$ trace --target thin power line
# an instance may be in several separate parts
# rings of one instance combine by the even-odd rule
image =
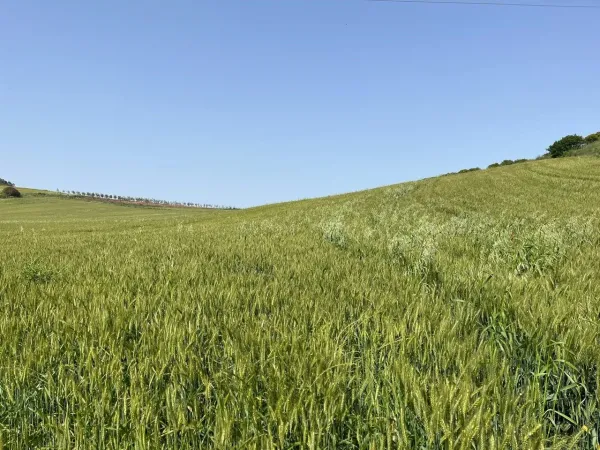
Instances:
[[[431,4],[463,5],[472,5],[479,6],[483,5],[488,6],[522,7],[551,8],[566,8],[589,9],[600,9],[600,5],[577,5],[555,4],[525,3],[508,3],[496,1],[474,1],[474,2],[458,0],[368,0],[374,2],[383,2],[406,3]]]

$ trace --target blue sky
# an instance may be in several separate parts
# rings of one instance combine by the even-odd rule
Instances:
[[[22,185],[246,206],[346,192],[416,179],[507,159],[538,156],[553,140],[570,133],[586,134],[600,130],[600,34],[598,30],[600,10],[579,10],[406,4],[355,0],[240,0],[56,2],[17,0],[0,3],[0,176]]]

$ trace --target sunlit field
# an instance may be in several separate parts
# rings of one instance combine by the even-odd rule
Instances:
[[[0,448],[97,449],[213,448],[286,449],[531,449],[554,448],[597,449],[600,427],[599,376],[600,352],[600,158],[569,158],[534,162],[424,180],[340,196],[234,211],[123,206],[27,193],[20,199],[0,199]]]

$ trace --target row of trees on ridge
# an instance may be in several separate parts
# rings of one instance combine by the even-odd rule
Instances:
[[[165,206],[187,207],[217,209],[235,209],[237,208],[227,206],[189,202],[170,201],[158,199],[141,197],[125,196],[92,192],[88,192],[69,190],[56,190],[61,194],[77,197],[87,197],[97,199],[120,202],[152,205]]]

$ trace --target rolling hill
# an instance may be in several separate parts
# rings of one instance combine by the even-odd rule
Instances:
[[[395,185],[356,193],[234,211],[142,208],[25,193],[22,199],[0,199],[0,446],[11,448],[403,448],[450,449],[597,448],[600,428],[600,319],[600,158],[566,158],[537,161]]]

